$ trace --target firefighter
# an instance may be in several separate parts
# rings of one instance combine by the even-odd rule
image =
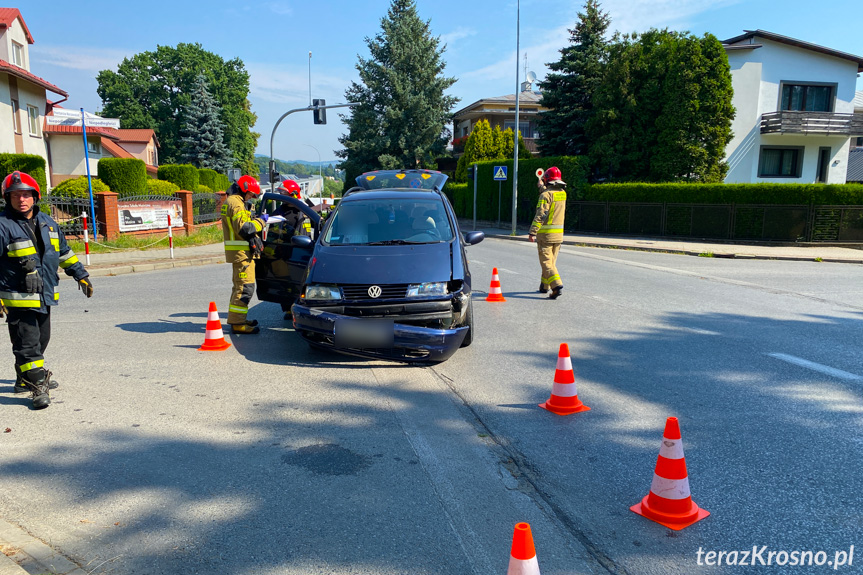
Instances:
[[[311,235],[311,223],[300,210],[285,203],[274,212],[274,215],[282,215],[285,219],[285,229],[290,230],[290,234],[305,235]],[[298,183],[293,180],[284,180],[276,190],[280,194],[302,200],[301,189]],[[309,206],[309,200],[305,201]]]
[[[51,379],[51,372],[44,368],[44,353],[50,339],[50,312],[59,300],[58,281],[58,266],[78,282],[79,287],[89,299],[94,293],[87,271],[67,244],[63,232],[53,219],[41,211],[37,204],[41,197],[39,185],[29,174],[15,170],[2,181],[2,192],[6,205],[0,216],[0,317],[6,316],[16,368],[15,393],[30,391],[33,409],[44,409],[50,404],[49,389],[57,388],[57,382]]]
[[[228,197],[221,209],[221,217],[225,248],[226,261],[232,264],[232,274],[233,286],[227,321],[233,334],[256,334],[260,332],[257,320],[247,320],[248,307],[255,289],[255,265],[254,260],[259,258],[263,248],[261,234],[268,218],[266,213],[259,218],[252,219],[247,203],[258,197],[261,192],[260,185],[252,176],[244,175],[228,189]]]
[[[557,167],[552,167],[543,173],[538,185],[540,192],[535,216],[529,231],[529,241],[537,243],[540,263],[542,270],[541,282],[539,289],[540,294],[550,292],[549,299],[556,299],[562,295],[563,285],[556,266],[557,257],[563,240],[563,232],[566,202],[565,184],[560,171]]]

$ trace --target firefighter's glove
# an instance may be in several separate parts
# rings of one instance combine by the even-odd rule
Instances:
[[[26,275],[24,279],[24,291],[27,293],[41,293],[43,285],[42,279],[37,270],[33,270]]]
[[[259,219],[263,222],[265,223],[268,221],[269,217],[270,216],[266,213],[262,213]]]
[[[0,304],[0,318],[1,318],[6,316],[8,312],[6,307],[1,301]]]
[[[260,237],[256,235],[252,237],[249,241],[250,250],[251,250],[253,258],[258,259],[263,252],[264,247],[263,242]]]
[[[94,290],[93,286],[88,277],[78,280],[78,287],[86,296],[88,298],[92,297]]]

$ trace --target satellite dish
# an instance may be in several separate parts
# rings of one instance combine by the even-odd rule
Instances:
[[[536,81],[536,74],[532,71],[530,71],[526,73],[526,78],[528,82],[533,83]]]

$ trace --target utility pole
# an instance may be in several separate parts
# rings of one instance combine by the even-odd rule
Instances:
[[[309,106],[312,106],[312,98],[311,77],[311,63],[312,53],[313,52],[309,51],[308,58],[309,80]]]
[[[515,110],[514,149],[513,182],[512,209],[512,228],[511,235],[516,236],[517,214],[518,171],[519,139],[519,94],[520,90],[519,79],[519,63],[520,41],[520,0],[517,0],[517,28],[516,65],[516,75]]]

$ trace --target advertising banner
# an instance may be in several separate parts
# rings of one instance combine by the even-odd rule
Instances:
[[[179,200],[173,201],[165,201],[144,201],[122,202],[118,203],[118,210],[119,228],[121,232],[126,232],[163,229],[168,230],[168,215],[171,215],[171,228],[183,227],[181,204]]]

